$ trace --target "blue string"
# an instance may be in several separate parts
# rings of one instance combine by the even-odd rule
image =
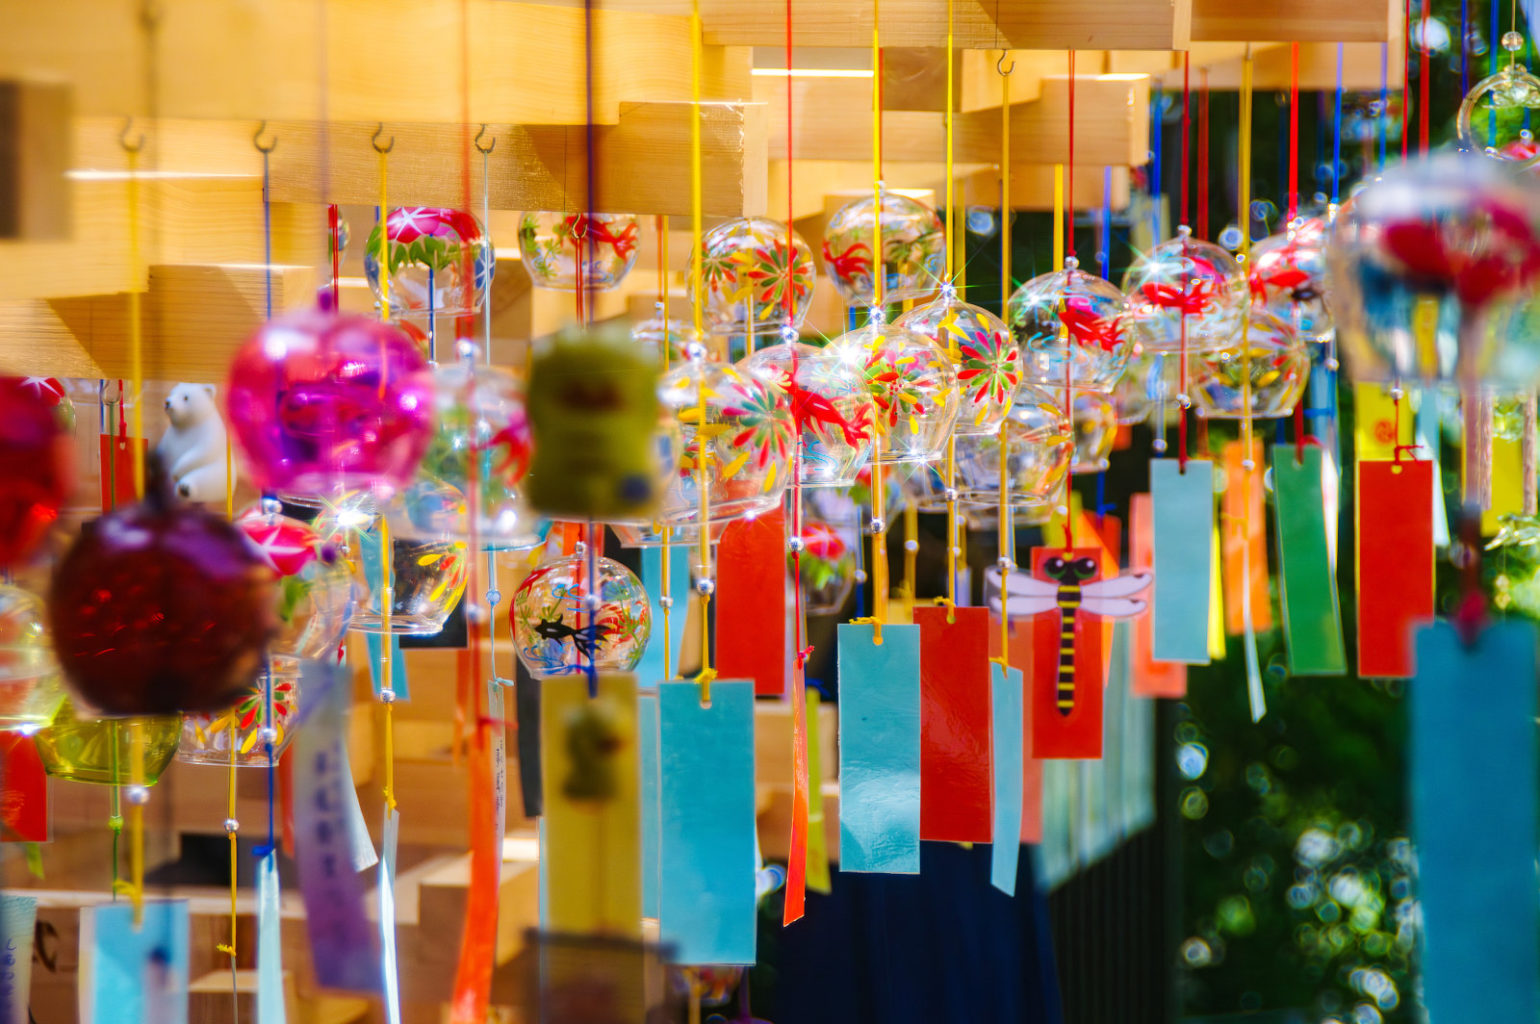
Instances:
[[[1388,43],[1383,43],[1382,47],[1381,80],[1379,115],[1377,128],[1378,142],[1378,165],[1382,170],[1386,161],[1387,142],[1389,115],[1388,104]]]
[[[1104,167],[1103,198],[1101,221],[1100,249],[1098,256],[1101,273],[1104,279],[1110,279],[1111,212],[1112,167]]]
[[[1344,44],[1337,43],[1337,54],[1335,98],[1333,133],[1332,203],[1336,204],[1340,200],[1341,154],[1342,131],[1343,87],[1343,64]]]
[[[1163,94],[1161,89],[1157,87],[1152,94],[1151,101],[1153,109],[1152,124],[1152,171],[1150,183],[1150,194],[1152,202],[1153,233],[1156,240],[1161,240],[1166,236],[1162,230],[1160,198],[1162,194],[1162,138]]]
[[[1500,5],[1499,0],[1492,0],[1490,14],[1491,22],[1489,48],[1489,74],[1495,74],[1498,70],[1498,59],[1500,32]],[[1489,107],[1488,114],[1488,147],[1496,147],[1496,116],[1495,111]]]
[[[1469,92],[1470,87],[1469,78],[1469,50],[1468,46],[1469,32],[1469,0],[1461,0],[1460,13],[1460,43],[1459,47],[1461,92],[1462,97]]]
[[[589,598],[593,600],[594,607],[590,608],[590,620],[587,627],[589,654],[589,662],[587,668],[588,691],[590,699],[597,698],[597,669],[596,664],[598,636],[598,600],[601,596],[603,589],[597,574],[597,557],[598,537],[603,535],[596,532],[604,528],[589,519],[587,554],[589,582]],[[705,530],[709,528],[708,524],[700,523],[700,529]],[[709,642],[709,638],[703,638],[703,643]]]

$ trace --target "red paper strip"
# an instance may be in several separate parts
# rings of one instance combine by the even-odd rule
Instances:
[[[1246,455],[1242,442],[1234,441],[1224,445],[1223,456],[1226,484],[1221,508],[1222,540],[1223,602],[1226,632],[1231,635],[1244,633],[1244,613],[1242,579],[1245,574],[1243,555],[1249,545],[1249,557],[1252,625],[1255,632],[1272,629],[1271,605],[1269,597],[1265,509],[1263,477],[1265,466],[1261,442],[1253,441],[1249,491],[1243,483],[1248,472],[1242,465]]]
[[[784,514],[779,510],[748,520],[735,520],[725,528],[719,546],[716,588],[717,614],[717,670],[720,678],[753,679],[755,695],[785,695],[788,671],[786,538]]]
[[[146,459],[148,455],[148,444],[146,439],[133,439],[122,436],[99,435],[99,453],[101,506],[103,513],[118,505],[130,504],[136,500],[133,449],[129,441],[136,441]]]
[[[49,817],[47,776],[31,736],[14,731],[0,732],[0,842],[46,842],[49,838]]]
[[[1358,674],[1363,677],[1407,678],[1414,675],[1412,627],[1434,618],[1433,462],[1404,460],[1398,464],[1391,461],[1362,461],[1358,463],[1357,543],[1358,617]]]
[[[1136,696],[1178,698],[1186,695],[1186,665],[1178,662],[1158,662],[1153,659],[1153,619],[1151,611],[1147,610],[1133,620],[1131,640],[1131,690]],[[1153,506],[1149,494],[1134,494],[1131,500],[1130,547],[1130,570],[1135,571],[1153,571]]]
[[[1033,667],[1027,702],[1032,720],[1031,756],[1042,759],[1101,758],[1103,737],[1102,628],[1101,617],[1063,606],[1032,617]],[[1032,577],[1042,581],[1055,582],[1045,568],[1050,559],[1061,558],[1070,561],[1089,559],[1097,565],[1094,575],[1080,580],[1082,586],[1101,578],[1109,571],[1101,546],[1088,548],[1039,547],[1032,550]],[[1061,692],[1074,700],[1067,713],[1059,707]]]
[[[793,727],[793,799],[791,831],[783,915],[783,926],[800,919],[805,911],[805,901],[810,789],[807,726],[807,705],[803,669],[799,662],[794,661],[792,687]]]
[[[921,839],[960,842],[989,842],[992,834],[991,711],[989,657],[989,612],[982,608],[916,607],[913,623],[920,628],[921,738]]]
[[[468,746],[468,782],[470,789],[471,871],[459,957],[455,977],[451,1024],[484,1024],[487,1018],[498,926],[498,894],[501,858],[502,829],[496,821],[492,748],[487,725],[479,724]]]

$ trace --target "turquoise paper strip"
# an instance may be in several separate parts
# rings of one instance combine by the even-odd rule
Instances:
[[[394,898],[394,890],[400,817],[399,810],[391,808],[385,811],[378,883],[380,932],[382,947],[382,979],[384,1000],[388,1024],[400,1024],[401,1018],[397,948],[396,910]]]
[[[30,978],[37,902],[34,898],[17,894],[0,892],[0,942],[4,942],[0,954],[0,1024],[29,1024]]]
[[[638,697],[638,720],[640,763],[640,787],[642,838],[642,912],[644,917],[655,918],[659,916],[659,751],[658,698],[655,693],[641,693]]]
[[[186,900],[152,900],[144,902],[141,926],[134,925],[134,908],[128,900],[83,908],[80,913],[79,1019],[97,1024],[188,1024],[188,944],[189,912]]]
[[[840,826],[840,871],[918,874],[920,869],[920,729],[919,626],[884,625],[881,645],[875,644],[873,624],[847,623],[838,625]]]
[[[1439,621],[1416,632],[1416,676],[1410,686],[1411,790],[1423,942],[1422,967],[1423,999],[1429,1021],[1534,1021],[1540,1017],[1540,987],[1535,966],[1540,960],[1540,929],[1535,880],[1535,854],[1537,843],[1536,630],[1529,622],[1505,621],[1490,626],[1468,647],[1450,623]]]
[[[993,816],[991,858],[991,885],[1009,895],[1014,896],[1018,871],[1023,794],[1023,761],[1024,677],[1019,667],[1007,669],[998,663],[991,663],[992,704]]]
[[[400,635],[392,634],[390,639],[391,671],[392,688],[398,701],[410,701],[410,687],[406,660],[402,655]],[[380,694],[382,669],[381,663],[382,635],[375,633],[365,633],[372,688],[376,696]]]
[[[1152,459],[1149,472],[1153,514],[1153,659],[1160,661],[1205,664],[1210,662],[1208,639],[1212,577],[1214,515],[1213,466],[1208,460],[1190,460],[1183,475],[1175,458]]]
[[[1272,471],[1276,509],[1275,520],[1279,553],[1281,606],[1289,669],[1292,675],[1343,675],[1347,668],[1335,574],[1336,564],[1334,534],[1335,514],[1328,520],[1327,507],[1336,508],[1336,493],[1327,494],[1323,449],[1307,445],[1302,462],[1291,445],[1273,447]]]
[[[283,979],[281,922],[281,893],[275,852],[270,852],[258,861],[258,978],[257,1011],[258,1024],[286,1024],[286,1010]]]
[[[754,964],[756,957],[756,841],[753,682],[717,680],[711,684],[711,706],[702,708],[698,684],[682,681],[661,683],[657,696],[659,745],[659,934],[672,962],[690,964]]]
[[[664,679],[664,642],[662,597],[662,548],[646,548],[641,551],[641,579],[648,595],[652,619],[652,636],[635,671],[641,685],[648,686]],[[672,602],[671,622],[673,627],[670,639],[675,648],[674,657],[670,659],[676,672],[678,668],[678,648],[683,635],[690,584],[690,545],[677,543],[670,546],[669,579]]]

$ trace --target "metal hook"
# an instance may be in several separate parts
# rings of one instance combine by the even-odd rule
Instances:
[[[1003,67],[1004,61],[1008,51],[1002,48],[999,59],[997,61],[997,72],[1002,76],[1008,76],[1013,72],[1017,62],[1013,58],[1009,70]]]
[[[258,151],[265,154],[271,153],[276,147],[276,135],[272,135],[272,140],[269,145],[265,146],[260,141],[262,136],[267,129],[267,121],[264,119],[260,124],[253,136],[253,144]]]
[[[476,150],[484,155],[489,155],[495,148],[497,140],[495,136],[492,139],[490,144],[483,148],[481,142],[487,130],[487,125],[482,123],[478,132],[473,141],[473,145]]]
[[[383,122],[380,122],[376,130],[371,137],[371,145],[377,153],[386,154],[393,150],[395,140],[393,134],[388,144],[382,148],[378,141],[383,133],[384,127]]]
[[[120,144],[125,151],[136,154],[142,150],[145,142],[145,137],[142,131],[138,134],[137,140],[131,143],[129,139],[130,130],[133,126],[134,118],[130,114],[125,120],[124,125],[119,137]]]

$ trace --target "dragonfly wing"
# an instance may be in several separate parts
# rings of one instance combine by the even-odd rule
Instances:
[[[1085,612],[1108,618],[1125,618],[1138,615],[1146,609],[1147,603],[1141,599],[1113,597],[1089,596],[1083,599],[1080,609]]]
[[[1146,571],[1121,575],[1088,583],[1081,588],[1086,598],[1101,597],[1130,597],[1148,588],[1152,582],[1154,576]]]
[[[1057,609],[1056,596],[1029,596],[1011,595],[1007,602],[1007,614],[1014,617],[1035,615]],[[991,595],[988,604],[990,610],[998,613],[1000,609],[1000,601],[998,595]]]

